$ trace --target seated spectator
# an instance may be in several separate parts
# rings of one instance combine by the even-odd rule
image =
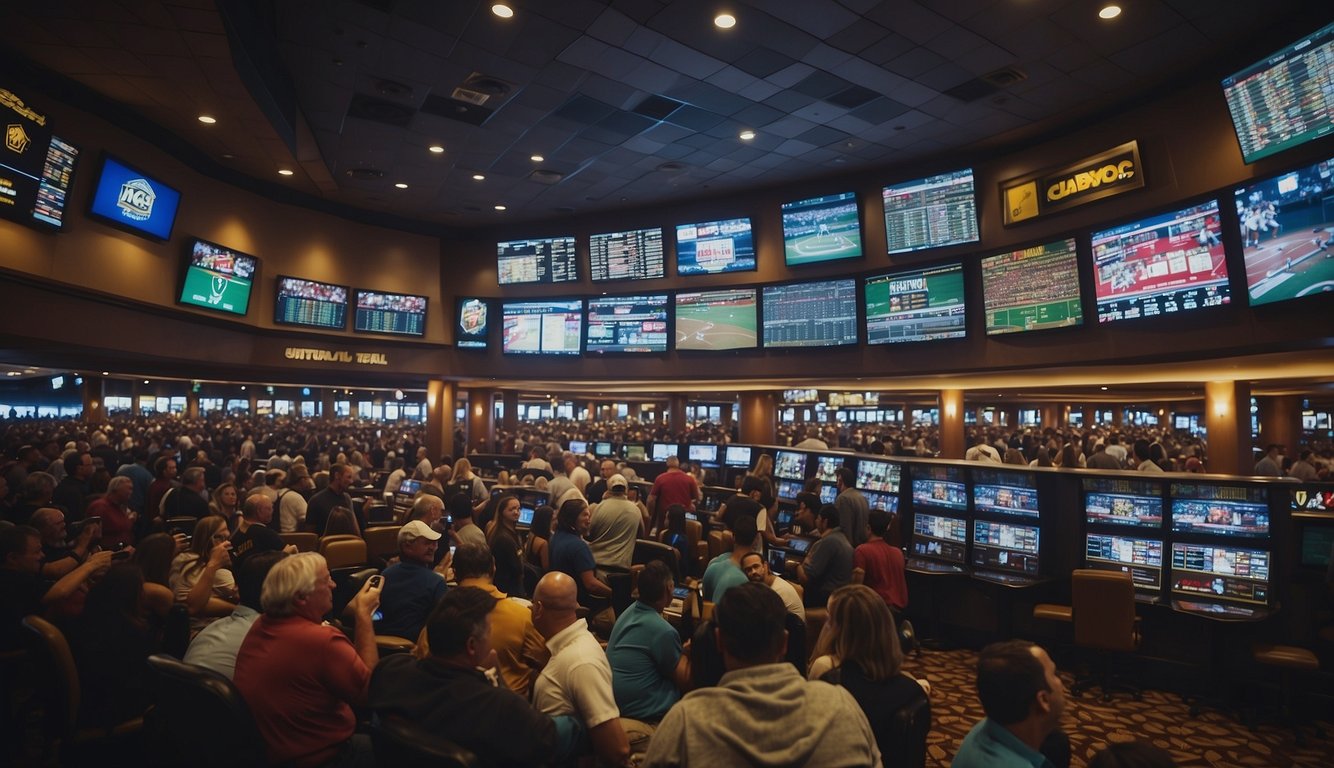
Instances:
[[[283,551],[285,547],[280,536],[268,527],[273,515],[273,503],[265,496],[257,494],[247,497],[242,507],[242,517],[230,540],[232,545],[232,555],[238,564],[251,554],[263,551]]]
[[[230,679],[234,677],[236,658],[242,643],[251,627],[260,615],[263,582],[274,565],[287,555],[282,552],[263,552],[251,556],[237,569],[236,576],[240,602],[229,615],[207,625],[191,640],[183,661],[216,671]],[[226,553],[228,548],[224,545],[216,545],[214,549]]]
[[[132,545],[135,541],[135,527],[139,520],[139,514],[129,507],[129,500],[133,490],[133,480],[127,477],[119,476],[109,481],[107,493],[87,506],[87,515],[101,520],[101,537],[100,544],[102,548],[109,549]]]
[[[101,534],[99,523],[86,518],[72,542],[67,539],[67,529],[64,512],[54,507],[43,507],[33,514],[30,525],[41,533],[44,560],[41,569],[42,578],[53,582],[78,567],[88,556]]]
[[[854,549],[839,526],[839,513],[835,505],[827,504],[821,507],[816,517],[816,528],[821,538],[812,544],[805,558],[797,567],[798,580],[805,585],[803,600],[807,608],[824,608],[829,596],[835,589],[850,583],[854,559]]]
[[[314,492],[314,483],[305,464],[294,464],[286,475],[282,489],[277,492],[275,507],[281,533],[301,531],[305,523],[308,504],[305,496]]]
[[[613,689],[621,717],[652,723],[658,722],[689,686],[690,674],[689,657],[684,652],[678,631],[663,618],[661,613],[672,600],[674,583],[669,569],[659,561],[650,561],[638,578],[639,598],[616,620],[606,652],[612,671]]]
[[[25,525],[0,528],[0,650],[13,650],[24,646],[20,622],[26,615],[43,615],[49,607],[59,604],[78,590],[93,576],[103,574],[112,563],[113,552],[101,551],[91,554],[81,563],[53,583],[40,576],[43,556],[41,537],[37,530]]]
[[[763,556],[754,552],[749,552],[742,558],[742,569],[749,581],[755,583],[761,583],[771,588],[780,596],[788,612],[795,615],[804,623],[805,619],[805,610],[800,597],[793,586],[786,579],[773,574]]]
[[[201,519],[195,526],[188,550],[179,554],[172,562],[169,585],[177,602],[185,603],[190,607],[188,598],[194,587],[206,571],[210,553],[214,547],[229,541],[230,536],[224,519],[214,514]],[[201,608],[192,611],[192,627],[197,630],[208,624],[202,617],[224,616],[231,613],[237,596],[237,587],[231,571],[226,568],[218,568],[210,574],[210,596]]]
[[[322,536],[346,535],[361,536],[360,527],[356,517],[349,508],[339,506],[330,510]]]
[[[469,544],[458,548],[453,557],[454,572],[458,585],[479,588],[498,600],[492,612],[492,646],[496,652],[498,668],[503,685],[528,699],[536,672],[534,665],[538,668],[545,663],[549,655],[544,640],[533,625],[532,613],[525,601],[511,600],[494,585],[495,562],[490,549],[473,544]]]
[[[1064,687],[1049,656],[1041,647],[1021,639],[989,644],[980,654],[977,667],[977,691],[986,717],[974,726],[964,739],[952,763],[953,768],[979,768],[995,766],[1032,766],[1036,768],[1050,768],[1053,764],[1041,751],[1043,743],[1056,730],[1065,707]]]
[[[577,587],[577,601],[595,615],[610,607],[609,599],[612,593],[611,587],[597,577],[591,550],[583,537],[587,534],[591,523],[591,514],[587,505],[582,499],[575,498],[567,501],[561,505],[557,518],[557,529],[550,539],[550,571],[565,573],[573,579]]]
[[[418,638],[431,612],[447,590],[444,578],[433,570],[435,555],[441,535],[421,521],[411,521],[401,527],[397,535],[399,562],[386,569],[383,574],[384,583],[380,598],[380,611],[383,617],[376,625],[376,634],[397,636],[414,641]]]
[[[144,601],[144,574],[135,562],[120,562],[112,565],[89,589],[83,611],[69,629],[67,636],[78,670],[81,699],[80,706],[81,724],[93,726],[111,725],[142,715],[150,702],[148,656],[157,651],[161,642],[160,625],[150,621]]]
[[[184,517],[201,518],[209,514],[208,503],[205,497],[206,487],[205,470],[200,467],[187,467],[181,474],[181,484],[164,495],[161,504],[162,517],[166,519]]]
[[[902,550],[889,544],[886,539],[892,520],[891,514],[884,510],[877,509],[870,512],[868,518],[869,537],[866,542],[856,547],[854,551],[854,567],[861,567],[864,572],[863,583],[875,591],[896,614],[906,609],[908,601],[905,560]]]
[[[702,580],[704,598],[716,604],[728,589],[747,582],[747,578],[741,567],[741,562],[745,555],[753,551],[752,544],[756,534],[756,520],[751,514],[740,514],[731,518],[731,531],[733,535],[733,550],[729,553],[722,553],[713,559],[706,568]]]

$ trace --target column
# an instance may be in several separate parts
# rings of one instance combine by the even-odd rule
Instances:
[[[505,431],[513,435],[517,433],[519,428],[518,410],[519,410],[517,390],[503,390],[501,394],[503,409],[502,425]]]
[[[200,408],[200,396],[197,392],[189,391],[187,397],[186,415],[188,419],[195,419],[199,418]]]
[[[1121,404],[1113,404],[1111,407],[1113,419],[1112,420],[1113,426],[1118,429],[1122,427],[1124,422],[1124,417],[1125,407]]]
[[[83,417],[84,421],[90,424],[101,424],[105,422],[106,418],[104,403],[104,379],[99,375],[84,375],[81,393],[82,397]]]
[[[444,456],[452,453],[455,428],[455,416],[457,396],[456,384],[450,381],[429,380],[427,392],[427,426],[426,443],[429,456],[433,462]]]
[[[327,387],[320,390],[320,417],[324,419],[330,419],[334,418],[335,408],[335,390]]]
[[[1259,434],[1258,443],[1263,446],[1277,444],[1285,446],[1285,456],[1296,459],[1302,438],[1301,411],[1301,397],[1293,395],[1267,396],[1257,398]]]
[[[967,448],[967,444],[964,426],[964,391],[959,389],[941,390],[938,396],[938,404],[940,420],[940,458],[955,459],[963,459]]]
[[[627,402],[627,420],[637,422],[640,420],[642,411],[640,402]]]
[[[1018,428],[1018,421],[1019,408],[1011,406],[1005,408],[1000,411],[1004,424],[1008,429],[1012,431]]]
[[[1040,426],[1043,428],[1060,428],[1060,409],[1057,405],[1045,404],[1041,406],[1041,412],[1040,416],[1041,422]]]
[[[496,391],[490,388],[469,389],[467,447],[470,452],[492,453],[494,449],[494,417],[493,402]]]
[[[732,403],[720,403],[720,423],[723,428],[729,430],[731,429],[733,422]]]
[[[1082,408],[1083,428],[1086,430],[1090,429],[1095,425],[1096,419],[1096,407],[1085,406]]]
[[[912,404],[907,402],[902,404],[903,424],[905,430],[911,428],[913,423],[912,412]]]
[[[614,420],[616,417],[616,412],[614,404],[609,403],[601,406],[601,419],[607,421]]]
[[[1252,456],[1249,412],[1250,390],[1249,382],[1225,381],[1205,382],[1205,420],[1208,444],[1207,471],[1213,473],[1250,475],[1254,464]]]
[[[669,429],[674,435],[684,433],[686,429],[686,425],[687,421],[686,417],[687,397],[683,394],[674,394],[669,397]]]
[[[740,395],[740,409],[739,442],[746,444],[771,445],[776,442],[776,399],[774,393],[762,392],[745,392]]]

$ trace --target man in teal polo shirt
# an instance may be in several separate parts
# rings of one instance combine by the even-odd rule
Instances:
[[[639,598],[616,621],[605,653],[612,668],[612,688],[621,716],[655,724],[680,697],[690,678],[689,662],[678,633],[659,613],[672,601],[673,580],[669,569],[660,561],[650,561],[638,578]]]
[[[1049,735],[1056,730],[1065,708],[1064,688],[1056,673],[1055,665],[1043,648],[1026,641],[1010,640],[986,646],[979,656],[977,671],[977,690],[986,716],[966,736],[952,762],[952,768],[1052,768],[1052,762],[1039,750]]]

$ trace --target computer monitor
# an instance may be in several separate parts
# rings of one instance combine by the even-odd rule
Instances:
[[[624,444],[622,447],[625,458],[629,461],[647,461],[648,454],[646,445],[640,444]]]
[[[608,441],[596,441],[594,452],[596,456],[604,458],[612,456],[613,450],[613,444]]]
[[[802,492],[803,487],[803,483],[799,481],[789,480],[779,480],[777,488],[777,497],[784,499],[795,499],[797,495]]]
[[[812,539],[797,537],[789,538],[788,547],[795,554],[804,555],[809,549],[812,543]]]
[[[1267,488],[1203,483],[1171,483],[1169,490],[1171,505],[1171,528],[1175,532],[1246,538],[1263,538],[1268,536],[1270,531]]]
[[[965,562],[967,536],[967,523],[964,519],[916,512],[913,517],[913,529],[911,541],[911,551],[914,556],[961,565]]]
[[[530,527],[535,513],[535,507],[526,505],[521,502],[519,517],[517,523],[518,527]]]
[[[658,443],[656,442],[652,444],[652,460],[656,462],[664,462],[670,457],[675,457],[679,455],[679,446],[674,443]]]
[[[1148,528],[1161,528],[1163,521],[1163,483],[1159,481],[1147,481],[1116,478],[1086,478],[1082,481],[1085,520],[1090,524],[1104,524]]]
[[[856,487],[864,492],[873,491],[894,494],[898,493],[901,474],[901,468],[899,464],[893,462],[874,459],[860,459],[857,463],[857,476]]]
[[[838,494],[838,490],[836,486],[827,484],[822,484],[819,490],[819,494],[822,504],[833,504]]]
[[[898,498],[896,495],[871,491],[861,491],[862,495],[866,498],[870,510],[880,509],[893,514],[897,513],[898,503]]]
[[[687,447],[687,455],[690,462],[698,463],[702,465],[711,466],[716,466],[718,463],[718,446],[715,444],[689,444]]]
[[[401,496],[414,497],[420,491],[421,481],[414,479],[405,479],[401,481],[396,493]]]
[[[956,466],[917,466],[913,468],[912,493],[914,507],[961,512],[967,511],[968,495],[961,468]]]
[[[1033,474],[1027,472],[996,470],[974,469],[972,495],[974,511],[978,513],[1024,517],[1039,519],[1038,495]]]
[[[1229,547],[1219,545],[1172,542],[1171,591],[1177,595],[1192,597],[1206,597],[1223,601],[1267,605],[1269,601],[1270,551]]]
[[[771,572],[777,576],[783,576],[786,569],[786,563],[787,551],[779,548],[771,548],[768,553],[768,565]]]
[[[817,456],[816,475],[822,482],[829,483],[834,483],[837,479],[836,473],[839,468],[843,467],[844,463],[844,457],[840,456]]]
[[[794,480],[806,480],[806,455],[800,452],[781,450],[776,454],[773,472],[775,477]]]
[[[727,466],[740,467],[751,467],[751,462],[752,450],[750,446],[726,445],[724,462]]]
[[[572,440],[568,442],[568,450],[572,453],[578,455],[582,455],[587,453],[588,445],[586,441]]]
[[[1144,590],[1159,591],[1162,584],[1163,552],[1164,544],[1161,539],[1148,539],[1112,534],[1090,532],[1086,536],[1086,567],[1103,570],[1129,573],[1136,588]]]
[[[975,567],[1001,571],[1015,572],[1029,576],[1037,576],[1040,572],[1039,549],[1040,531],[1037,526],[1006,523],[978,519],[973,521],[972,563]]]

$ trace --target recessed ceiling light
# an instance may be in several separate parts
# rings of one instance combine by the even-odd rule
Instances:
[[[143,380],[143,384],[147,385],[151,383],[150,382],[149,380]]]
[[[279,175],[286,176],[291,176],[295,173],[290,169],[283,168],[278,170]]]
[[[514,11],[511,7],[503,3],[496,3],[491,6],[492,13],[498,17],[507,19],[513,17]]]
[[[432,145],[427,148],[432,153],[439,154],[444,152],[445,148],[440,145]]]
[[[1117,17],[1121,14],[1122,10],[1120,6],[1112,4],[1110,4],[1101,8],[1098,14],[1101,19],[1108,20],[1113,19]]]
[[[245,385],[241,385],[240,389],[243,391],[247,390]]]
[[[1106,386],[1102,386],[1100,389],[1103,391],[1107,391],[1108,389],[1108,387]]]
[[[507,210],[507,206],[506,206],[502,204],[498,204],[493,207],[497,211],[503,211]]]
[[[754,139],[756,135],[755,131],[747,129],[740,132],[739,134],[739,138],[744,141],[749,141]]]
[[[530,158],[531,161],[540,163],[545,161],[545,157],[539,154],[533,154]]]
[[[721,13],[715,17],[714,22],[717,27],[721,29],[730,29],[736,25],[736,18],[732,15],[728,13]]]
[[[486,177],[482,174],[478,173],[472,175],[472,179],[476,181],[483,181]]]
[[[399,189],[406,189],[408,188],[408,184],[401,182],[397,182],[394,186]]]
[[[202,114],[197,117],[198,121],[202,123],[211,125],[216,123],[217,121],[215,117],[206,114]]]
[[[109,376],[109,372],[108,371],[104,371],[100,374],[103,376]]]

